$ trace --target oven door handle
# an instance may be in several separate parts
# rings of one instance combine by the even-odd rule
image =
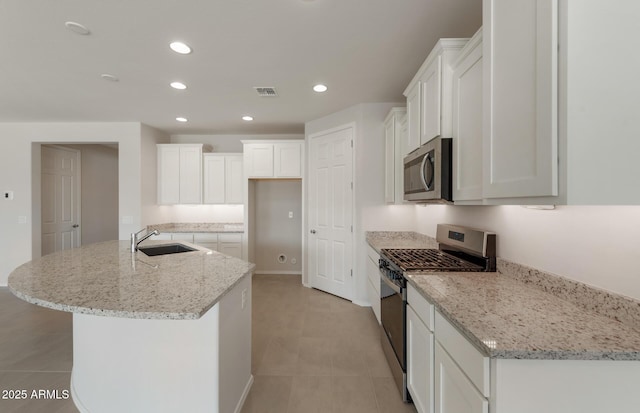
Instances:
[[[401,295],[402,295],[402,288],[395,284],[385,276],[381,274],[381,279],[392,289],[397,293]]]

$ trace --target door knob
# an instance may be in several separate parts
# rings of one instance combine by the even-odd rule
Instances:
[[[72,228],[77,228],[80,226],[78,224],[74,224],[73,226],[72,224]]]
[[[315,229],[311,229],[313,230],[310,230],[311,235],[312,234],[316,234],[316,230]]]

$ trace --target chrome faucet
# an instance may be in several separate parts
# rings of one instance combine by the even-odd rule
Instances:
[[[160,234],[158,230],[154,229],[152,232],[148,232],[148,228],[143,228],[143,229],[135,233],[131,233],[131,247],[130,245],[131,252],[135,252],[138,250],[138,246],[140,243],[154,235],[158,235]],[[146,233],[141,239],[138,239],[138,235],[143,231],[147,231],[147,235]]]

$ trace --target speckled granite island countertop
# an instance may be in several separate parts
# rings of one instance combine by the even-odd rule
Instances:
[[[615,360],[640,360],[640,317],[638,309],[640,305],[637,301],[532,269],[498,258],[498,272],[492,273],[406,273],[404,277],[481,351],[491,358],[520,359]],[[384,248],[438,248],[435,240],[420,234],[412,233],[371,232],[366,234],[368,243],[378,251]]]
[[[164,224],[149,225],[146,227],[150,230],[156,229],[162,233],[240,233],[244,233],[244,223],[162,223]]]
[[[131,254],[129,241],[107,241],[51,254],[22,265],[10,274],[8,284],[11,291],[18,297],[30,303],[57,310],[77,313],[139,319],[198,319],[212,307],[230,290],[253,270],[253,264],[187,243],[198,251],[150,257],[139,251]],[[146,241],[144,245],[165,244],[168,241]]]

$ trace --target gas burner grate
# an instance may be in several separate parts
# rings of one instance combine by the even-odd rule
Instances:
[[[437,249],[383,249],[381,253],[394,263],[400,267],[402,271],[454,271],[458,272],[469,271],[469,272],[484,271],[484,268],[480,266],[446,253]]]

